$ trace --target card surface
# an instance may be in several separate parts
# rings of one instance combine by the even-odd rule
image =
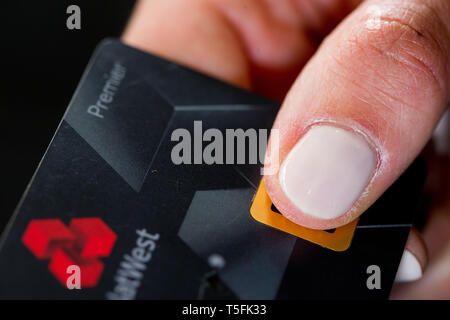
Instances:
[[[261,179],[259,162],[209,163],[196,158],[196,150],[208,144],[205,134],[210,128],[226,137],[227,130],[270,130],[279,104],[128,46],[116,40],[105,40],[96,51],[71,101],[67,112],[1,240],[0,247],[0,298],[119,299],[364,299],[388,297],[410,228],[416,205],[413,200],[419,198],[424,177],[423,165],[418,161],[350,228],[342,241],[313,241],[305,229],[300,233],[256,221],[249,212],[252,201]],[[191,161],[175,163],[172,152],[178,143],[173,138],[185,133],[193,137],[191,154],[182,154]],[[379,285],[369,287],[367,282],[374,265],[380,270]],[[71,276],[81,275],[81,290],[70,288]],[[261,214],[257,208],[252,208],[253,216]]]

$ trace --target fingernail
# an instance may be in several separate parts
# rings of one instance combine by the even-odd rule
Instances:
[[[349,211],[365,189],[377,166],[377,156],[375,151],[362,135],[352,131],[329,125],[316,125],[307,132],[292,149],[284,161],[280,169],[279,180],[283,191],[291,201],[295,205],[303,212],[312,216],[323,219],[332,219],[340,216]]]
[[[414,281],[422,277],[422,268],[419,262],[415,256],[408,250],[404,250],[399,266],[395,280],[397,282],[407,282]]]

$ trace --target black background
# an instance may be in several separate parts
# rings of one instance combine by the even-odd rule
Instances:
[[[49,143],[61,119],[92,52],[96,45],[103,37],[119,37],[134,6],[134,0],[99,0],[69,1],[64,0],[48,1],[13,0],[1,2],[1,28],[2,32],[1,49],[1,96],[0,127],[2,132],[0,136],[1,149],[0,184],[0,232],[3,230],[33,174]],[[69,16],[65,11],[70,4],[77,4],[81,10],[81,30],[67,30],[66,21]]]

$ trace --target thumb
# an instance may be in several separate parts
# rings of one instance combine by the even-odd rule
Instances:
[[[265,182],[268,193],[277,208],[289,219],[298,224],[315,229],[334,228],[348,223],[364,212],[399,176],[420,152],[431,135],[449,100],[450,40],[450,2],[446,0],[375,0],[366,2],[357,9],[329,36],[302,72],[288,94],[274,124],[279,140],[272,136],[267,150],[278,150],[278,154],[269,151],[266,156],[266,167],[274,163],[280,164],[274,174],[265,174]]]

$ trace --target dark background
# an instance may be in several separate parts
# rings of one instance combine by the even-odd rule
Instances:
[[[1,2],[1,28],[3,36],[1,43],[1,77],[0,140],[1,146],[0,187],[0,232],[2,232],[40,161],[61,119],[93,50],[98,42],[104,37],[119,37],[133,8],[135,0],[99,0],[69,1],[64,0],[48,1],[13,0]],[[81,10],[81,30],[67,30],[66,21],[69,16],[65,11],[70,4],[77,4]]]

